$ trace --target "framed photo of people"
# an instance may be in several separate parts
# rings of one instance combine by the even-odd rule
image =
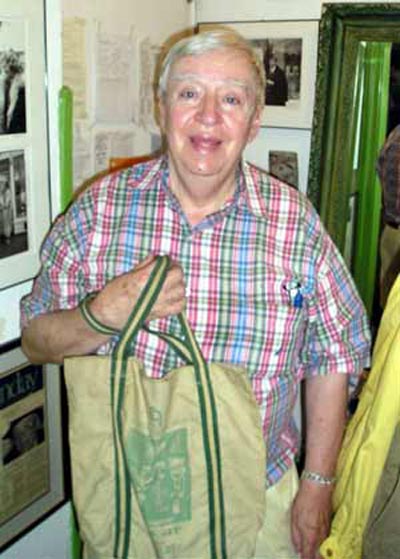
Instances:
[[[276,177],[304,193],[307,194],[308,173],[310,152],[311,134],[311,130],[292,130],[284,128],[270,128],[262,127],[255,139],[246,147],[244,154],[246,160],[267,171],[272,175]]]
[[[62,451],[60,389],[60,369],[54,365],[34,365],[28,362],[17,342],[0,347],[0,525],[0,551],[64,501],[64,484]]]
[[[310,20],[306,21],[262,21],[247,23],[233,23],[201,24],[198,29],[202,30],[220,26],[229,27],[237,31],[249,40],[263,62],[266,74],[265,103],[262,118],[262,125],[273,127],[302,128],[311,128],[313,115],[318,42],[318,21]]]
[[[49,178],[45,49],[45,28],[43,4],[42,0],[16,0],[12,3],[0,0],[0,290],[30,279],[36,274],[39,264],[39,248],[50,223]]]

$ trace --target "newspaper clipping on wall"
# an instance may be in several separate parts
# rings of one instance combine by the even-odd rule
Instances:
[[[46,403],[46,385],[42,366],[26,363],[22,365],[5,371],[0,371],[0,526],[50,490],[50,471]]]

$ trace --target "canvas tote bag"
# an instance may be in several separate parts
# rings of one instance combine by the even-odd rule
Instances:
[[[182,339],[159,333],[188,364],[169,372],[161,380],[147,377],[142,363],[129,354],[130,343],[144,323],[165,279],[169,263],[168,257],[159,257],[153,272],[122,333],[113,355],[76,357],[65,359],[65,372],[69,409],[69,434],[72,468],[73,498],[86,559],[134,558],[139,559],[223,559],[252,557],[258,531],[263,523],[265,502],[265,449],[260,422],[260,415],[245,369],[225,364],[206,364],[184,314],[179,315]]]

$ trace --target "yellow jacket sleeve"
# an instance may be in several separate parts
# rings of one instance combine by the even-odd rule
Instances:
[[[372,368],[361,394],[357,410],[348,425],[338,462],[337,473],[338,481],[334,494],[334,516],[329,537],[323,543],[320,549],[323,559],[361,559],[363,535],[396,426],[400,419],[400,276],[398,276],[390,294],[380,325],[373,353]]]

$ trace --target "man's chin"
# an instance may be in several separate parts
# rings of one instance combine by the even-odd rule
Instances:
[[[222,169],[220,162],[213,162],[197,160],[190,163],[187,167],[189,172],[200,177],[201,176],[208,177],[217,176],[221,173]]]
[[[201,176],[213,176],[218,174],[218,173],[215,169],[211,169],[207,167],[195,167],[192,169],[192,173]]]

